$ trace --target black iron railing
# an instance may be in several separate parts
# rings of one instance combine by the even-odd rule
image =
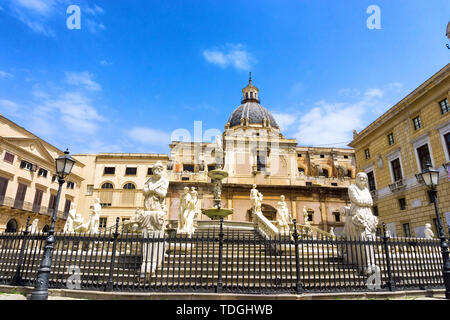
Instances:
[[[381,237],[374,240],[345,239],[322,236],[315,237],[295,234],[266,239],[253,232],[245,233],[216,228],[197,232],[190,238],[186,236],[152,236],[144,237],[140,234],[120,233],[116,229],[100,234],[56,234],[49,287],[115,291],[165,292],[209,292],[264,293],[338,292],[353,291],[443,288],[442,257],[438,240]],[[32,234],[24,233],[0,234],[0,283],[33,286],[42,256],[46,235],[42,233]],[[369,275],[365,273],[367,264],[374,268]]]

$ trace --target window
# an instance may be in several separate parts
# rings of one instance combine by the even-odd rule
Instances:
[[[100,187],[103,189],[113,189],[113,185],[111,183],[107,182],[105,183]]]
[[[333,214],[335,218],[336,223],[337,222],[340,222],[341,221],[340,217],[340,213],[338,212],[334,212]]]
[[[52,183],[56,181],[57,180],[57,176],[55,173],[52,177]]]
[[[102,229],[106,229],[107,225],[107,217],[100,217],[99,222],[99,228]]]
[[[405,223],[404,225],[403,223],[403,230],[406,238],[407,237],[411,237],[410,227],[409,223]]]
[[[329,177],[329,173],[327,169],[322,169],[323,175],[324,176],[328,178]]]
[[[370,159],[370,153],[369,149],[365,149],[364,153],[365,151],[365,157],[366,159]]]
[[[188,177],[182,177],[181,180],[184,181],[188,181],[191,179]]]
[[[12,154],[7,152],[5,152],[4,161],[5,161],[12,164],[14,161],[14,157],[16,157]]]
[[[347,177],[352,178],[352,171],[351,170],[347,170]]]
[[[135,185],[132,183],[128,183],[124,185],[124,189],[127,190],[132,190],[136,189]]]
[[[69,212],[71,205],[71,200],[67,199],[66,199],[64,207],[64,212],[65,214],[69,213]]]
[[[27,190],[27,186],[21,183],[19,183],[18,187],[14,204],[14,207],[20,209],[23,207],[25,196]]]
[[[447,113],[448,111],[449,113],[450,108],[448,102],[448,101],[449,100],[445,99],[443,100],[439,103],[440,105],[442,115],[443,114]]]
[[[389,133],[391,134],[388,134],[388,142],[389,146],[394,145],[395,143],[394,137],[393,133]]]
[[[299,174],[300,173],[305,173],[305,169],[300,167],[298,169]]]
[[[40,212],[40,208],[42,201],[43,195],[43,191],[39,189],[36,189],[35,196],[34,198],[32,211],[36,213],[38,213]]]
[[[298,157],[302,157],[302,154],[300,153],[297,154]]]
[[[194,165],[188,164],[183,164],[183,171],[192,172],[194,172]]]
[[[450,157],[450,133],[446,133],[448,134],[444,135],[444,139],[446,144],[448,154]]]
[[[93,191],[94,187],[93,185],[87,185],[87,188],[86,195],[93,195]]]
[[[344,159],[348,159],[348,156],[346,155],[344,155]]]
[[[308,213],[308,220],[309,222],[313,222],[313,213]]]
[[[6,192],[9,180],[5,178],[1,177],[0,178],[0,203],[4,203],[3,202]]]
[[[417,149],[417,154],[419,159],[419,163],[422,170],[422,171],[427,168],[426,166],[428,162],[431,164],[431,158],[428,146],[428,144],[426,144],[418,148]]]
[[[406,208],[406,199],[404,198],[400,198],[402,199],[398,199],[398,203],[399,203],[400,210],[405,210]]]
[[[67,184],[67,189],[74,189],[75,183],[71,181],[68,181]]]
[[[38,176],[46,178],[48,173],[48,171],[42,168],[40,168],[38,172]]]
[[[265,171],[266,167],[265,162],[266,164],[266,159],[265,155],[262,155],[262,154],[258,152],[257,157],[257,170],[258,172]]]
[[[379,216],[378,207],[379,206],[374,206],[373,208],[373,212],[374,216]]]
[[[422,128],[422,124],[421,121],[420,116],[418,116],[414,118],[413,121],[414,129],[417,130],[421,128]]]
[[[148,168],[147,175],[153,175],[153,168]]]
[[[322,154],[320,154],[320,158],[324,158],[326,157]]]
[[[402,174],[400,160],[399,158],[395,159],[396,160],[391,161],[391,165],[394,181],[397,181],[402,180]]]
[[[31,171],[36,171],[36,166],[29,162],[24,160],[22,160],[20,166],[20,168],[25,169]]]
[[[49,211],[55,209],[56,201],[56,195],[52,194],[51,193],[48,207]]]
[[[338,183],[333,182],[332,181],[331,186],[338,186]]]
[[[115,173],[115,167],[105,167],[104,170],[104,175],[114,175]]]
[[[128,167],[127,169],[126,167],[125,175],[136,175],[137,173],[137,168],[135,167]]]
[[[368,179],[369,191],[377,190],[376,189],[376,185],[374,176],[374,172],[372,171],[371,171],[367,173]]]

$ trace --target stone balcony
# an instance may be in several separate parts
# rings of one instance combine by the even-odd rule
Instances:
[[[399,179],[401,180],[398,180],[392,184],[389,185],[389,189],[390,189],[392,193],[398,192],[404,190],[406,187],[405,181],[403,179]]]

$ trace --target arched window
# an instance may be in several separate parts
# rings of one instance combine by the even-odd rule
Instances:
[[[132,183],[128,183],[124,185],[123,189],[129,190],[133,190],[136,189],[135,185]]]
[[[101,188],[104,189],[113,189],[113,185],[111,183],[107,182],[103,184],[102,184]]]
[[[328,178],[329,177],[329,173],[327,169],[322,169],[323,173],[324,176]]]
[[[300,168],[299,166],[298,171],[301,175],[303,173],[304,174],[305,173],[305,169],[301,167]]]
[[[47,233],[49,230],[49,226],[47,225],[46,224],[42,230],[43,233]]]
[[[8,233],[13,233],[17,232],[18,225],[16,220],[14,219],[12,219],[8,221],[5,232]]]

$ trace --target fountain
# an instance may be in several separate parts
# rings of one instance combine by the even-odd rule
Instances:
[[[222,209],[221,204],[222,180],[228,176],[227,172],[223,170],[223,159],[224,151],[222,145],[222,141],[219,136],[216,136],[216,140],[215,142],[216,146],[215,150],[216,168],[208,173],[208,176],[213,180],[214,188],[214,203],[213,208],[202,209],[202,213],[209,217],[212,220],[220,220],[221,216],[223,218],[233,213],[233,209],[223,208]]]
[[[228,177],[228,173],[221,169],[216,169],[209,172],[208,176],[213,179],[214,189],[214,207],[212,208],[202,209],[202,213],[209,217],[212,220],[220,220],[221,217],[225,217],[233,213],[233,209],[223,208],[221,206],[221,202],[222,180],[227,177]]]

